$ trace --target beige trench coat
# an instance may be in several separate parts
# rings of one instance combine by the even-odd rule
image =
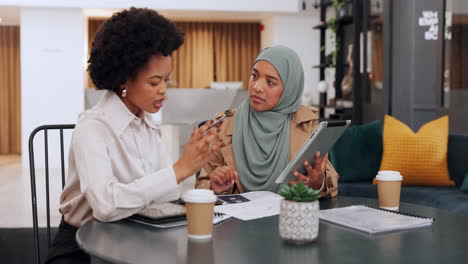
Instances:
[[[196,188],[211,189],[210,185],[209,174],[220,166],[228,166],[236,169],[232,144],[232,137],[234,121],[235,110],[232,110],[234,114],[225,119],[220,129],[219,137],[223,141],[221,148],[217,152],[214,157],[202,170],[196,182]],[[309,106],[301,106],[296,113],[293,114],[291,122],[290,143],[290,158],[291,160],[294,156],[316,128],[319,122],[316,108]],[[323,188],[321,193],[322,197],[333,197],[337,195],[338,191],[338,175],[330,162],[327,163],[325,174]],[[237,193],[243,193],[244,189],[239,179],[236,182],[228,191],[222,194]],[[215,115],[215,119],[224,115],[224,111]]]

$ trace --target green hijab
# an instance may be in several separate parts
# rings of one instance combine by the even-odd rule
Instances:
[[[241,183],[246,191],[266,190],[276,192],[280,186],[274,182],[289,162],[290,142],[290,124],[292,115],[300,108],[304,84],[304,75],[302,65],[298,55],[293,50],[283,46],[274,46],[261,51],[255,62],[262,60],[270,62],[280,75],[284,88],[283,92],[277,105],[272,110],[261,112],[255,111],[251,106],[248,98],[239,106],[235,114],[232,143],[236,167]]]

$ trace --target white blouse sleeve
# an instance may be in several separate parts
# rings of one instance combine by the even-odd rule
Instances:
[[[87,200],[93,212],[93,217],[101,221],[105,222],[118,220],[129,216],[136,213],[144,207],[154,203],[165,202],[178,199],[180,192],[176,181],[176,177],[170,159],[163,158],[161,166],[161,170],[154,172],[129,182],[121,182],[115,177],[109,152],[109,145],[115,140],[113,135],[103,122],[95,119],[88,119],[75,128],[72,140],[71,147],[74,153],[77,172],[79,176],[81,192],[84,193]],[[128,166],[132,166],[131,159],[118,161],[117,162],[123,170]],[[159,143],[157,147],[164,151],[164,148]],[[163,157],[169,156],[167,153]]]

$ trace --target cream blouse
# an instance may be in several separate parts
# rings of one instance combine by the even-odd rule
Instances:
[[[111,91],[106,91],[97,105],[81,114],[72,136],[69,158],[69,166],[66,184],[62,193],[60,211],[63,215],[66,222],[74,226],[78,227],[93,218],[106,222],[118,220],[129,216],[137,212],[146,206],[178,199],[181,191],[177,183],[170,156],[163,146],[157,127],[148,113],[139,118],[132,114],[117,95]]]

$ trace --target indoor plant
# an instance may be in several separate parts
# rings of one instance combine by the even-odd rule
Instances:
[[[318,234],[319,220],[319,205],[318,201],[320,190],[314,190],[305,185],[301,182],[293,185],[290,187],[284,184],[277,193],[285,198],[281,202],[280,208],[279,231],[281,238],[296,243],[305,243],[314,241]]]

